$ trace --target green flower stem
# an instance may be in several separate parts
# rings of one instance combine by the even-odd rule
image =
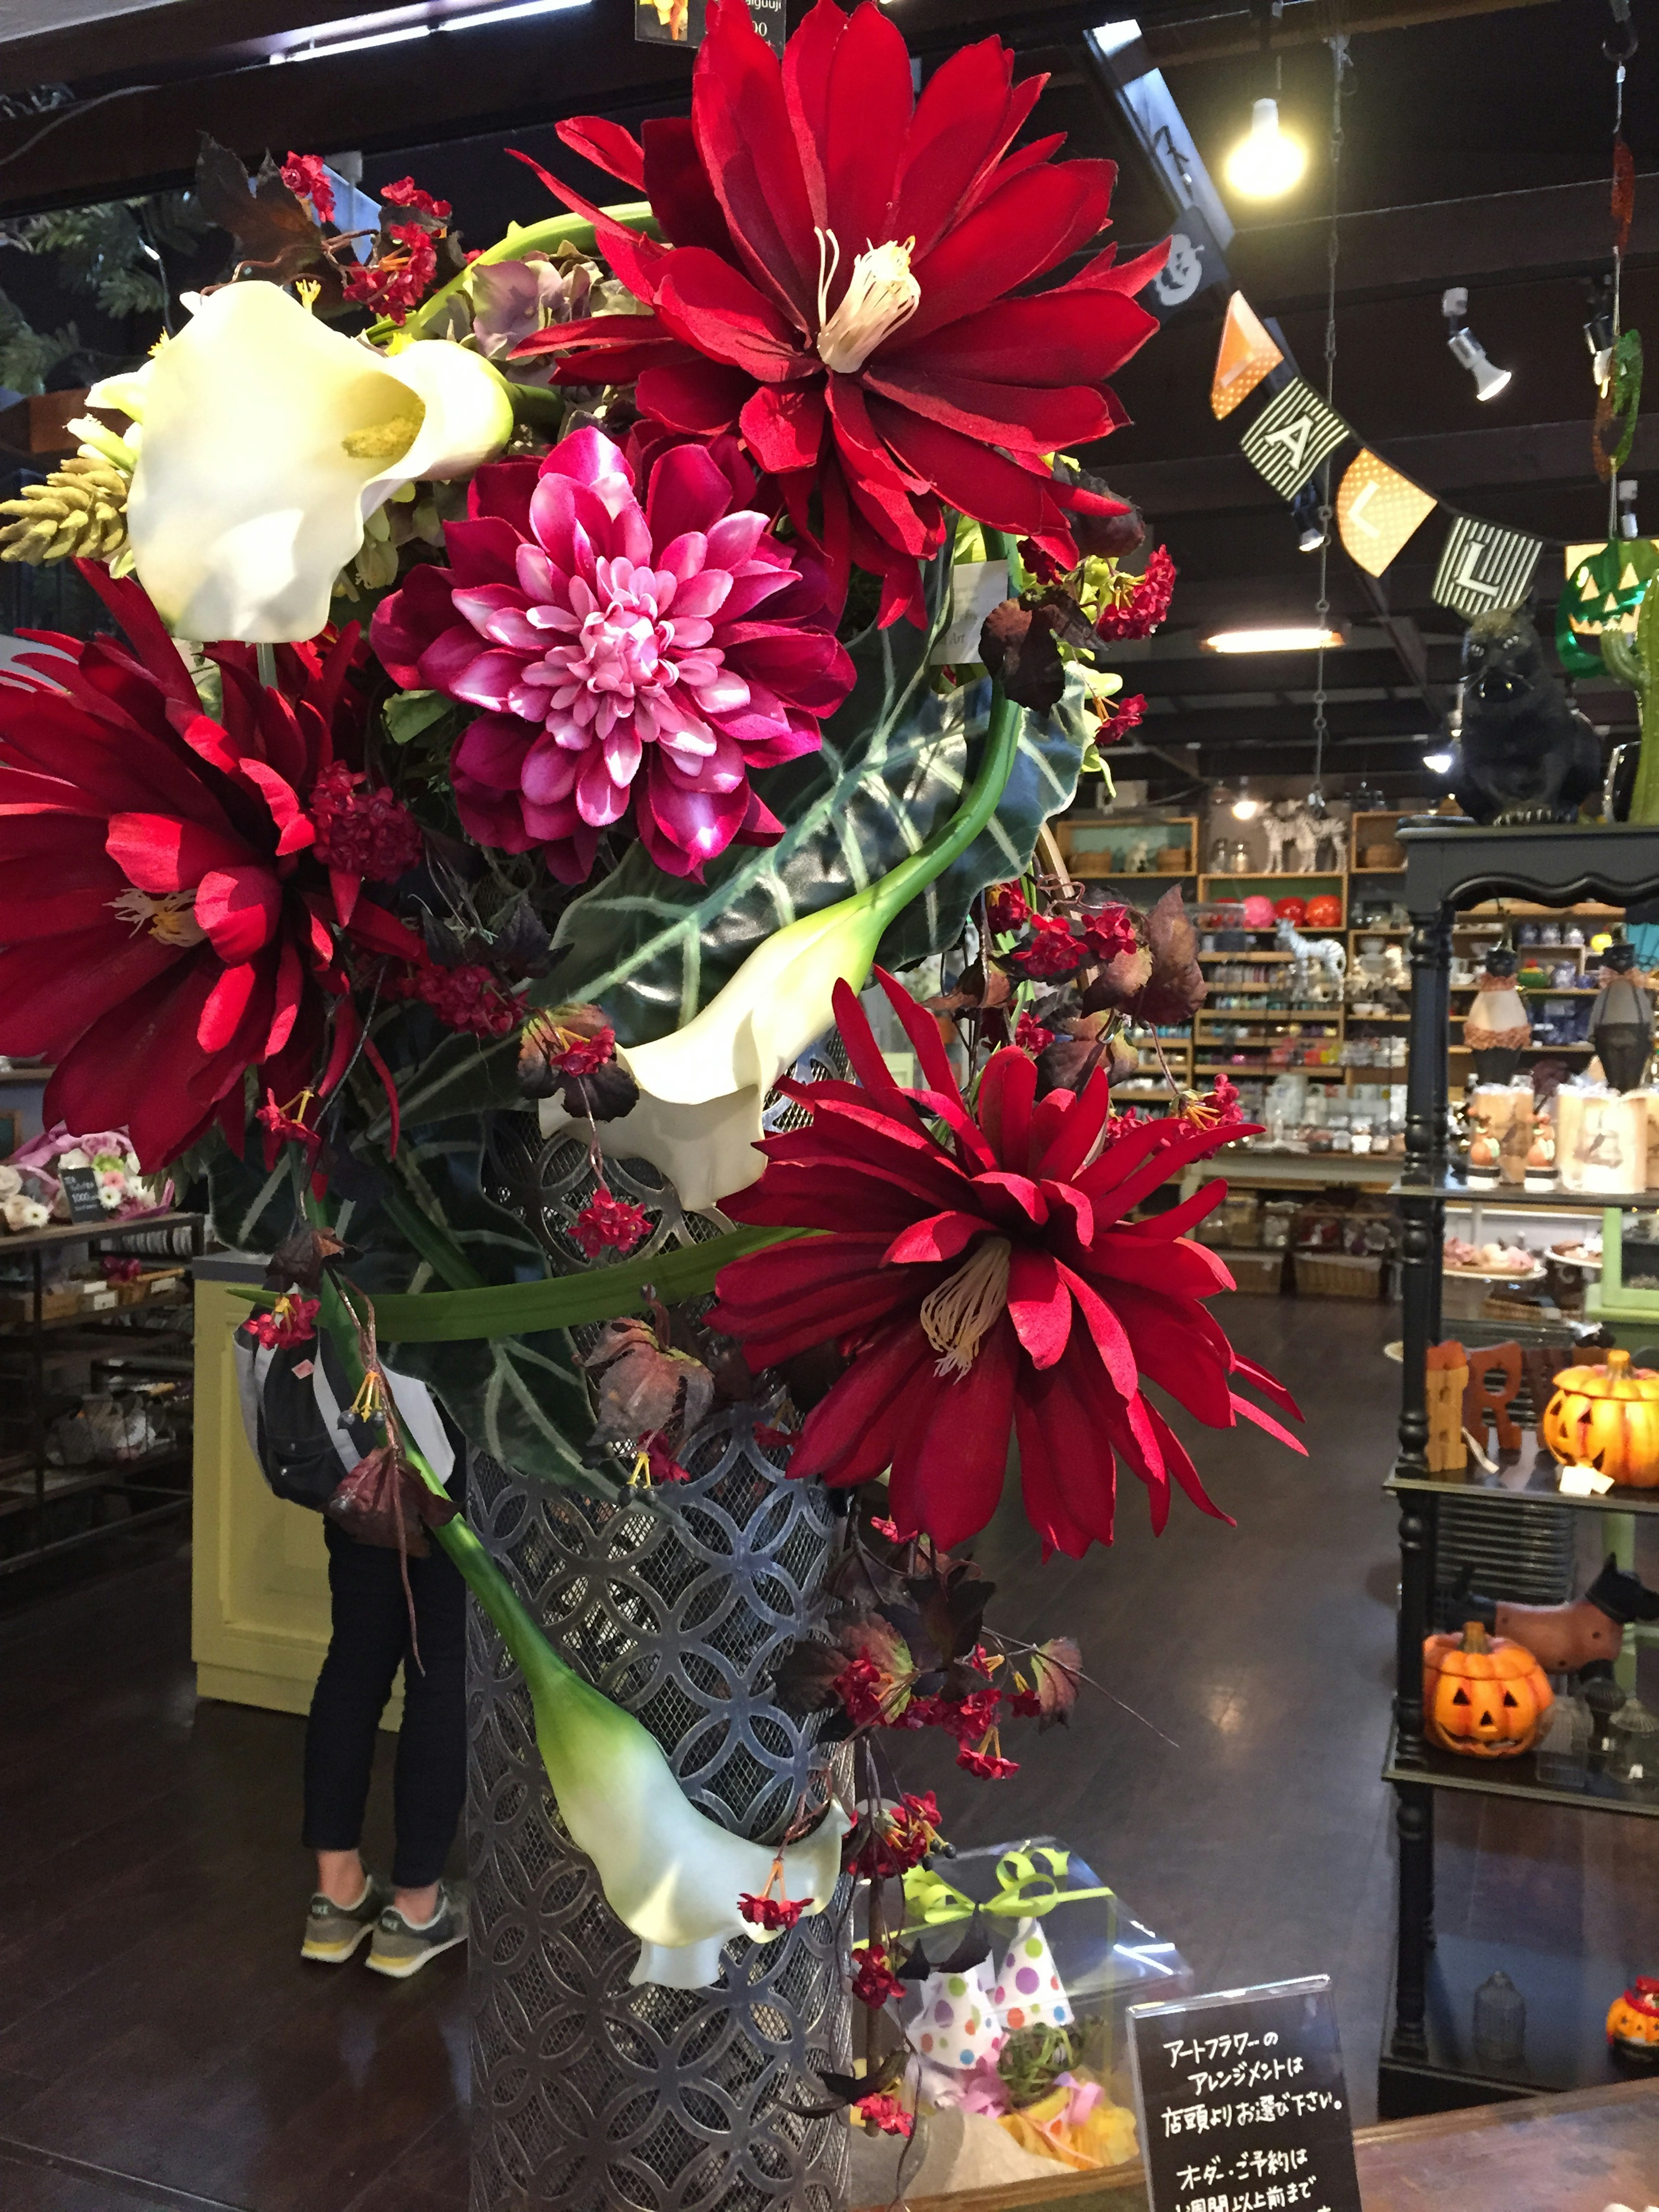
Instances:
[[[1637,623],[1635,659],[1639,678],[1638,688],[1641,733],[1637,775],[1627,817],[1632,823],[1659,823],[1659,578],[1650,583],[1640,603]]]
[[[535,252],[551,252],[567,240],[586,256],[596,254],[597,244],[593,224],[578,214],[566,213],[524,228],[510,225],[507,236],[481,253],[398,325],[385,318],[372,325],[363,335],[368,343],[383,346],[401,331],[405,337],[418,337],[478,265],[519,259]],[[649,203],[641,202],[609,207],[603,211],[623,226],[658,239],[662,234]]]

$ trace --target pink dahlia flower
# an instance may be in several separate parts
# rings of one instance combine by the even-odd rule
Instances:
[[[594,428],[568,436],[540,463],[501,463],[482,471],[471,489],[469,520],[446,528],[451,568],[418,567],[374,616],[374,647],[398,684],[434,689],[484,710],[461,735],[452,757],[452,781],[464,825],[482,843],[513,852],[539,848],[560,879],[577,883],[590,872],[601,833],[634,808],[635,827],[652,860],[669,874],[694,874],[732,842],[774,842],[783,826],[750,788],[749,775],[817,747],[821,720],[838,708],[854,682],[853,665],[832,633],[821,569],[799,549],[781,545],[751,506],[755,478],[732,441],[675,447],[655,461],[642,504],[620,448]]]

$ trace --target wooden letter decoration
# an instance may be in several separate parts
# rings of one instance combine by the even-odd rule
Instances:
[[[1467,1451],[1462,1435],[1464,1392],[1470,1378],[1467,1356],[1461,1342],[1451,1340],[1428,1346],[1425,1363],[1428,1434],[1426,1454],[1430,1474],[1461,1472],[1467,1465]]]
[[[1485,1449],[1488,1419],[1493,1425],[1498,1452],[1518,1457],[1522,1446],[1522,1431],[1509,1413],[1510,1405],[1520,1389],[1522,1365],[1522,1349],[1516,1341],[1494,1346],[1473,1348],[1468,1354],[1469,1373],[1463,1400],[1462,1424]],[[1503,1376],[1503,1388],[1494,1392],[1488,1381],[1494,1370]]]

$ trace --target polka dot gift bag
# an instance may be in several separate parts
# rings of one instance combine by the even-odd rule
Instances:
[[[997,2022],[1004,2036],[1036,2025],[1070,2026],[1074,2017],[1040,1920],[1030,1917],[1020,1922],[1003,1958],[990,1993]]]
[[[964,1972],[935,1971],[920,1987],[918,2009],[907,2031],[911,2046],[935,2064],[952,2069],[969,2069],[982,2058],[993,2058],[1006,2039],[993,1997],[995,1978],[991,1960]]]

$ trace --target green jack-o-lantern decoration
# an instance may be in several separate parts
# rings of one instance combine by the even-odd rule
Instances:
[[[1649,582],[1659,573],[1659,542],[1648,538],[1616,539],[1584,555],[1570,570],[1558,603],[1557,645],[1563,669],[1571,675],[1605,675],[1600,641],[1607,631],[1617,630],[1633,644],[1638,607]]]

